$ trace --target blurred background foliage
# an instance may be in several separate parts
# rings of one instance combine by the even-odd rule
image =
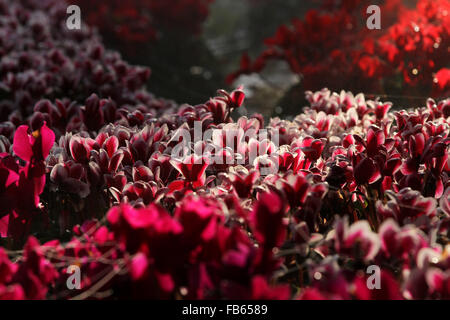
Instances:
[[[406,8],[415,8],[417,0],[377,0],[372,1],[358,0],[222,0],[155,0],[111,1],[77,0],[88,23],[97,26],[107,46],[120,51],[125,59],[131,63],[149,66],[152,72],[148,85],[149,90],[157,96],[172,99],[179,103],[199,104],[213,96],[218,88],[231,89],[242,83],[245,87],[247,96],[245,107],[238,111],[243,115],[257,111],[266,117],[277,116],[288,118],[298,114],[306,103],[304,96],[303,73],[294,71],[287,58],[264,60],[264,68],[255,72],[244,72],[232,82],[224,80],[242,65],[242,55],[248,55],[250,61],[255,61],[275,47],[268,47],[267,38],[277,39],[281,26],[295,27],[295,18],[303,22],[310,9],[333,17],[344,12],[358,21],[360,38],[355,37],[355,42],[363,41],[368,31],[364,30],[367,17],[364,12],[368,4],[387,5],[385,11],[391,11],[400,3]],[[381,80],[388,84],[390,96],[375,86],[366,85],[370,78],[360,80],[356,74],[353,80],[354,87],[348,87],[348,82],[330,81],[329,87],[333,90],[358,90],[362,87],[367,89],[365,93],[385,94],[383,99],[405,106],[415,107],[425,102],[428,88],[422,93],[413,87],[408,93],[418,93],[418,97],[407,98],[401,85],[403,78],[397,74]],[[390,19],[392,15],[399,19],[400,14],[395,12],[381,12],[383,19]],[[349,55],[345,48],[338,48],[345,55]],[[345,37],[337,30],[336,37]],[[441,4],[449,0],[436,0]],[[323,32],[334,31],[331,27]],[[327,86],[326,76],[322,82]],[[294,47],[285,50],[298,50]],[[386,69],[392,66],[379,66]],[[322,52],[326,57],[329,52]],[[386,32],[387,28],[378,33]]]
[[[226,76],[237,69],[242,54],[246,52],[255,57],[264,47],[264,39],[274,34],[278,27],[296,17],[301,18],[308,9],[319,6],[320,0],[305,1],[293,0],[221,0],[203,1],[201,10],[197,0],[197,11],[207,9],[207,14],[192,22],[200,25],[198,32],[185,31],[183,25],[170,25],[170,23],[142,23],[141,29],[156,29],[151,32],[139,33],[139,37],[122,32],[120,24],[131,23],[122,17],[128,14],[132,20],[134,14],[142,16],[142,11],[134,13],[130,9],[141,9],[136,5],[147,1],[131,0],[126,7],[117,5],[111,0],[105,8],[104,1],[90,0],[78,0],[77,4],[81,7],[82,16],[88,23],[97,27],[107,47],[118,50],[126,60],[133,64],[138,64],[150,67],[152,72],[148,85],[149,90],[157,96],[173,99],[179,103],[199,104],[215,95],[217,89],[222,88],[230,89],[235,86],[225,83]],[[276,108],[279,101],[293,84],[298,82],[298,77],[290,73],[284,61],[269,65],[262,75],[244,76],[238,82],[245,85],[248,91],[246,107],[239,112],[259,112],[266,116],[271,115]],[[163,0],[176,4],[184,0]],[[298,92],[302,98],[304,93]],[[271,78],[265,78],[269,73]]]

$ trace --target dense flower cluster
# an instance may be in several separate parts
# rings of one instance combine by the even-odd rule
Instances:
[[[229,75],[228,81],[232,82],[238,76],[245,73],[260,72],[270,59],[280,59],[286,61],[293,72],[301,75],[303,79],[303,87],[308,90],[318,90],[325,86],[337,90],[344,88],[355,91],[376,92],[391,92],[400,88],[402,93],[416,96],[417,93],[439,97],[448,95],[450,88],[450,67],[448,59],[450,51],[450,3],[446,0],[419,0],[415,9],[404,8],[401,0],[385,0],[381,6],[381,30],[369,30],[366,26],[366,8],[374,3],[365,0],[347,1],[331,1],[323,1],[323,10],[309,10],[303,20],[294,20],[291,26],[281,25],[273,37],[266,39],[265,44],[268,48],[252,62],[247,54],[242,57],[240,69]]]
[[[0,233],[3,246],[0,250],[0,299],[100,299],[111,298],[194,299],[450,299],[450,165],[449,152],[450,98],[437,101],[430,98],[425,106],[414,110],[391,111],[392,103],[366,99],[363,94],[354,95],[350,92],[334,93],[326,89],[305,94],[310,105],[293,120],[271,119],[267,125],[260,115],[232,119],[232,111],[244,105],[245,93],[240,87],[230,93],[222,90],[214,97],[202,104],[173,106],[131,86],[112,98],[101,91],[102,86],[79,90],[80,101],[75,96],[31,95],[32,86],[5,86],[11,77],[22,78],[25,71],[20,68],[2,74],[2,83],[10,94],[1,99],[7,107],[0,137]],[[0,20],[16,21],[22,28],[9,30],[4,40],[28,33],[30,19],[20,20],[21,15],[32,15],[36,12],[45,17],[54,11],[43,12],[46,1],[14,1],[9,3]],[[371,290],[366,284],[370,264],[381,267],[381,289]],[[81,288],[72,291],[67,285],[72,265],[81,270]],[[45,67],[45,52],[37,50],[39,71],[61,78],[73,76],[71,72],[49,73]],[[20,110],[21,117],[14,118],[19,101],[17,91],[33,98]],[[121,88],[125,76],[106,79],[103,85]],[[196,137],[198,129],[218,133],[204,139]],[[93,62],[80,51],[66,61],[71,64],[81,57]],[[125,66],[124,73],[133,74],[137,67]],[[21,56],[19,47],[10,51],[12,61],[15,55]],[[179,145],[184,134],[191,143]],[[264,139],[256,139],[264,129],[268,133]],[[227,141],[230,133],[234,133],[231,146]],[[81,82],[90,82],[89,72]],[[49,34],[58,38],[57,28]],[[15,23],[0,25],[7,29]],[[29,72],[37,72],[31,64]],[[101,50],[100,57],[109,56]]]
[[[1,134],[11,139],[14,127],[27,123],[34,131],[41,126],[44,120],[54,129],[57,136],[73,129],[97,130],[105,124],[115,121],[120,115],[132,117],[131,113],[135,110],[143,109],[157,115],[159,109],[172,108],[171,103],[155,98],[143,88],[150,74],[150,70],[143,67],[131,66],[120,58],[120,54],[105,49],[97,36],[87,26],[79,30],[70,31],[65,27],[67,3],[60,1],[20,1],[0,0],[0,57],[0,95],[2,99],[0,105]],[[96,115],[95,105],[82,105],[93,93],[105,99],[99,102],[102,106],[102,111]],[[49,99],[52,103],[42,99]]]
[[[343,92],[338,95],[327,90],[306,93],[311,106],[292,122],[275,119],[266,127],[281,131],[280,146],[273,146],[279,162],[278,172],[261,177],[256,162],[242,166],[209,164],[206,157],[197,164],[193,155],[181,161],[171,158],[170,149],[179,127],[190,127],[195,119],[204,125],[245,131],[264,127],[260,119],[242,117],[235,123],[226,111],[242,103],[243,93],[239,90],[201,105],[181,107],[177,113],[131,127],[109,124],[93,136],[86,131],[66,133],[55,145],[46,161],[50,178],[49,197],[56,196],[59,203],[70,204],[56,211],[63,229],[73,227],[74,239],[64,245],[55,240],[38,247],[34,238],[28,239],[27,249],[44,261],[45,268],[32,271],[38,274],[33,285],[40,288],[36,296],[28,295],[26,284],[12,271],[5,282],[5,297],[44,297],[50,289],[49,297],[70,297],[74,293],[65,289],[65,268],[73,260],[81,266],[83,277],[82,293],[77,292],[76,298],[102,296],[99,292],[112,291],[116,297],[181,298],[286,298],[298,296],[303,299],[326,298],[340,299],[413,298],[449,298],[446,284],[449,267],[450,197],[449,127],[450,103],[448,99],[437,103],[430,99],[426,107],[413,111],[389,112],[390,104],[377,101],[365,101],[364,96]],[[25,126],[16,130],[13,146],[14,155],[31,164],[39,163],[48,152],[52,137],[45,123],[38,133],[28,134]],[[367,289],[365,268],[372,263],[382,266],[382,290],[374,291]],[[28,267],[26,254],[15,267],[4,254],[3,263],[10,270]],[[14,193],[8,186],[20,187],[21,183],[9,182],[16,173],[8,173],[4,192]],[[102,209],[118,202],[106,215],[107,227],[103,225]],[[236,147],[248,150],[254,142],[242,140]],[[5,167],[16,158],[8,154],[1,162]],[[99,278],[108,280],[99,287]],[[54,210],[49,201],[47,210]]]

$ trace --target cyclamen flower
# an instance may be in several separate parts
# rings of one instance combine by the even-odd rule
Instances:
[[[385,257],[397,261],[403,261],[405,266],[407,266],[411,263],[411,259],[415,259],[420,249],[429,247],[429,241],[424,233],[412,225],[408,225],[400,227],[394,219],[386,219],[381,225],[379,229],[379,236],[381,243],[381,248],[380,252]]]
[[[32,217],[38,212],[39,196],[43,192],[45,184],[45,160],[49,154],[50,150],[53,146],[55,137],[54,133],[48,128],[44,122],[43,126],[31,134],[28,133],[28,127],[24,125],[19,127],[15,132],[13,144],[13,150],[16,155],[26,162],[25,168],[14,165],[14,170],[10,164],[3,168],[3,173],[7,175],[5,183],[6,184],[5,193],[10,192],[14,187],[16,195],[11,194],[11,205],[6,213],[0,221],[0,236],[10,236],[17,240],[29,231]],[[18,197],[20,193],[20,202]]]
[[[430,291],[431,291],[431,295],[436,296],[440,299],[446,300],[450,299],[450,276],[448,272],[444,272],[438,268],[434,268],[427,271],[426,278],[427,283]]]
[[[72,136],[70,140],[69,146],[71,155],[73,159],[77,162],[82,163],[86,163],[88,160],[90,156],[90,152],[93,148],[94,144],[96,143],[94,139],[89,138],[85,138],[78,136]]]
[[[45,122],[42,127],[35,131],[30,134],[28,126],[25,125],[18,127],[14,136],[13,148],[14,153],[23,160],[27,162],[31,162],[33,165],[45,160],[49,154],[50,150],[53,146],[55,139],[55,133],[46,126]]]
[[[174,218],[180,223],[183,228],[184,245],[190,248],[191,250],[201,243],[211,241],[215,236],[217,229],[217,225],[225,219],[221,212],[221,208],[211,199],[197,198],[193,196],[187,197],[175,211]]]
[[[309,188],[309,184],[305,177],[301,175],[288,174],[282,179],[277,181],[277,185],[283,192],[285,194],[291,208],[294,209],[305,202],[308,194]]]
[[[242,105],[245,98],[245,94],[243,90],[243,86],[240,86],[229,94],[225,91],[220,89],[219,93],[225,96],[225,98],[219,98],[227,102],[231,109],[239,108]]]
[[[199,157],[194,154],[184,158],[183,160],[177,160],[173,159],[170,162],[177,171],[182,175],[185,180],[185,182],[190,184],[194,188],[198,188],[205,185],[206,178],[206,174],[205,172],[209,164],[209,160],[205,157]],[[174,183],[171,184],[174,186]]]
[[[305,137],[302,141],[301,148],[302,152],[304,153],[306,158],[312,161],[316,161],[320,156],[324,148],[324,140],[321,140],[313,139],[309,137]]]
[[[353,159],[353,171],[356,184],[363,185],[368,183],[371,184],[375,182],[381,178],[381,174],[380,169],[375,161],[370,158],[365,156],[361,154],[357,154]]]
[[[17,269],[11,281],[13,283],[17,283],[21,285],[27,299],[45,299],[47,293],[49,288],[49,285],[53,283],[57,277],[57,272],[49,260],[45,258],[43,253],[39,247],[39,242],[34,237],[30,237],[27,242],[24,249],[24,255],[23,260]],[[21,292],[15,292],[16,296]]]
[[[284,241],[286,230],[284,219],[284,215],[286,211],[286,207],[281,197],[274,193],[263,193],[258,200],[251,215],[251,225],[256,239],[261,245],[267,249],[280,246]]]
[[[366,261],[372,260],[377,254],[380,247],[380,241],[377,234],[372,232],[367,221],[360,221],[353,223],[349,228],[347,220],[338,220],[335,225],[335,248],[337,252],[345,254],[355,259],[363,259]]]
[[[415,220],[422,216],[430,218],[434,217],[436,214],[436,200],[432,198],[426,198],[421,195],[420,192],[412,190],[409,187],[401,190],[397,195],[393,195],[393,199],[389,201],[385,206],[379,200],[377,203],[377,211],[385,218],[393,218],[402,225]]]
[[[369,289],[367,285],[368,275],[361,276],[357,275],[356,279],[354,280],[353,285],[355,288],[355,295],[357,299],[362,300],[403,300],[401,289],[398,284],[398,283],[393,274],[386,270],[381,270],[380,275],[380,288],[375,290]]]
[[[122,206],[112,208],[107,215],[108,222],[110,223],[118,241],[127,247],[127,251],[134,253],[140,251],[146,253],[150,253],[157,256],[162,255],[169,246],[170,241],[173,245],[173,249],[180,245],[180,236],[183,229],[179,222],[173,220],[167,212],[159,206],[155,205],[151,205],[145,208],[136,209],[127,204],[120,205]],[[166,238],[167,242],[156,241],[159,237]],[[163,260],[158,259],[158,263],[164,264]],[[172,255],[173,258],[179,258],[175,255]],[[167,259],[172,259],[168,255]]]
[[[254,170],[250,172],[246,170],[241,170],[243,171],[230,172],[227,177],[230,181],[237,195],[241,198],[247,198],[250,194],[254,184],[260,175],[259,171]]]

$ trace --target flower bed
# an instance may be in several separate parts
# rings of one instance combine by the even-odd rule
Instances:
[[[292,121],[275,118],[266,124],[260,115],[232,119],[231,111],[243,106],[245,95],[242,87],[231,92],[219,91],[217,96],[202,104],[177,106],[164,100],[156,99],[141,86],[149,71],[126,64],[115,52],[106,51],[89,29],[73,35],[59,27],[64,7],[60,1],[0,1],[2,115],[0,167],[0,232],[3,246],[0,250],[0,299],[103,299],[107,298],[192,299],[450,299],[450,186],[449,133],[450,99],[436,101],[429,99],[425,107],[414,110],[391,111],[391,104],[348,92],[334,93],[326,89],[305,93],[310,105]],[[370,290],[366,285],[367,269],[371,264],[381,267],[381,290]],[[70,266],[79,266],[81,273],[80,289],[70,290],[66,284]],[[195,139],[199,130],[217,132],[207,139]],[[230,144],[226,139],[231,132],[239,137]],[[178,158],[176,149],[189,154]],[[181,137],[185,137],[193,143],[184,144]],[[267,132],[266,138],[258,139],[261,132]]]

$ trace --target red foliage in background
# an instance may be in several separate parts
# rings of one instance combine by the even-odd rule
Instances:
[[[450,33],[450,2],[446,0],[419,0],[415,8],[409,9],[404,6],[401,0],[385,0],[381,6],[381,30],[369,30],[366,26],[366,8],[373,3],[364,0],[346,1],[324,1],[323,11],[311,10],[307,12],[304,20],[295,19],[290,26],[284,25],[280,26],[275,35],[265,40],[266,49],[253,62],[245,53],[242,58],[240,69],[229,75],[227,81],[231,82],[242,74],[261,71],[270,59],[280,59],[286,61],[293,72],[302,76],[304,89],[317,90],[325,86],[335,90],[348,89],[355,91],[382,93],[400,89],[403,94],[442,96],[449,93],[450,85],[449,77]]]

